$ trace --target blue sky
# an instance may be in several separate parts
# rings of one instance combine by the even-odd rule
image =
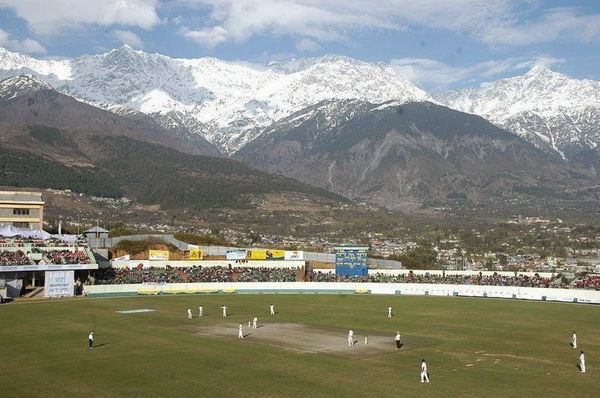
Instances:
[[[502,77],[520,74],[536,64],[545,64],[558,71],[576,78],[600,79],[600,1],[592,0],[559,1],[551,0],[0,0],[0,46],[40,58],[75,57],[82,54],[104,52],[125,43],[133,47],[174,57],[191,57],[213,56],[229,60],[267,61],[334,53],[364,60],[390,63],[418,85],[433,91],[475,85]]]

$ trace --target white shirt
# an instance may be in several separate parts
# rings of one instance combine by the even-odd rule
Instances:
[[[583,353],[580,355],[580,362],[583,363],[585,362],[585,357]]]
[[[401,340],[401,336],[400,333],[397,333],[395,337],[396,342],[397,341],[400,341]]]
[[[426,362],[422,362],[421,368],[422,372],[427,372],[427,367]]]
[[[94,340],[94,336],[93,333],[90,333],[88,337],[88,339],[93,341]]]
[[[254,317],[253,320],[254,323],[256,323],[258,319],[257,317]]]
[[[348,336],[351,337],[353,336],[353,332],[351,329],[348,333]]]

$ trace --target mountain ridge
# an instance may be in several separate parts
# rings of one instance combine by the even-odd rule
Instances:
[[[30,72],[47,81],[59,91],[91,104],[103,104],[122,105],[147,114],[176,114],[178,120],[191,120],[205,127],[196,132],[217,146],[229,155],[254,138],[258,130],[296,111],[325,99],[346,99],[353,98],[380,102],[386,100],[433,100],[429,94],[412,84],[390,66],[382,63],[371,63],[342,56],[330,55],[269,64],[224,61],[214,58],[184,59],[172,58],[158,54],[150,54],[125,46],[103,54],[81,56],[70,60],[52,61],[41,61],[4,50],[0,55],[0,68],[4,77]],[[195,126],[185,126],[195,130]]]
[[[510,200],[523,197],[534,198],[542,193],[551,197],[564,198],[564,188],[594,181],[594,173],[568,165],[558,156],[549,156],[521,138],[492,124],[479,116],[460,112],[429,102],[399,104],[393,101],[378,105],[356,100],[329,100],[304,109],[281,120],[264,131],[259,137],[236,153],[237,157],[263,170],[292,177],[332,191],[357,201],[364,201],[392,209],[412,211],[438,203],[449,203],[458,198],[475,203],[490,203],[495,200]]]
[[[538,147],[548,152],[554,152],[566,159],[573,159],[578,153],[600,145],[600,82],[591,80],[577,80],[556,72],[545,66],[536,66],[523,75],[501,79],[486,84],[479,88],[471,88],[444,93],[436,97],[440,103],[460,111],[479,115],[504,128],[524,138]]]

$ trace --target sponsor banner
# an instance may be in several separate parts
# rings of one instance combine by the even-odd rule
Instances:
[[[233,250],[227,250],[226,255],[226,259],[229,260],[243,260],[247,258],[247,254],[245,249],[235,249]]]
[[[170,260],[169,259],[169,251],[167,250],[149,250],[149,260],[164,261]]]
[[[113,261],[130,261],[130,255],[129,254],[116,258],[114,258]]]
[[[304,260],[304,252],[302,251],[285,251],[284,258],[284,260],[290,261],[293,260]]]
[[[189,258],[191,260],[202,260],[203,258],[203,254],[202,250],[198,249],[190,249],[189,252],[190,253]]]
[[[0,266],[0,272],[14,272],[33,271],[64,270],[77,270],[98,269],[98,264],[70,264],[64,265],[44,264],[42,265],[35,265],[13,266]]]
[[[250,260],[266,260],[267,258],[267,250],[261,249],[255,249],[251,250],[247,250],[247,259]]]
[[[138,268],[136,269],[148,268],[150,267],[150,263],[149,260],[130,260],[128,266],[130,267],[129,268],[133,269]]]
[[[45,271],[45,284],[44,293],[46,297],[53,297],[74,296],[74,271]]]
[[[285,255],[285,251],[283,250],[266,250],[266,259],[269,260],[284,260]]]

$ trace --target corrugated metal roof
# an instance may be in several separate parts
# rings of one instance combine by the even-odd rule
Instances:
[[[95,227],[91,228],[84,232],[85,233],[108,233],[109,231],[98,226],[93,226]]]
[[[0,191],[0,203],[22,203],[45,204],[41,193],[37,192],[24,192],[4,191]]]

